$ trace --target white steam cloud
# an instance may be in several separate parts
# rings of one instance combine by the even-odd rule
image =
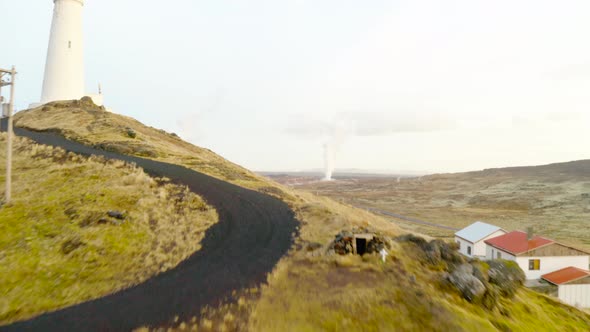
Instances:
[[[332,121],[313,120],[303,115],[293,116],[286,131],[293,135],[307,138],[318,139],[322,141],[324,152],[324,181],[332,180],[335,169],[337,155],[341,147],[348,138],[355,136],[384,136],[398,133],[421,132],[427,132],[451,129],[455,126],[449,119],[441,117],[438,113],[412,113],[408,112],[395,114],[372,112],[350,112],[337,114]]]
[[[324,179],[326,181],[331,181],[335,168],[337,154],[340,148],[347,138],[354,133],[353,123],[344,119],[337,119],[333,124],[327,125],[328,131],[328,135],[325,139],[324,148],[325,174]]]
[[[332,147],[329,143],[325,143],[327,144],[324,144],[324,152],[325,170],[324,181],[332,181],[332,177],[335,167],[335,153],[333,145]]]

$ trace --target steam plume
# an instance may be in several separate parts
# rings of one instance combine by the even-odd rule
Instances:
[[[329,143],[325,143],[324,146],[324,151],[325,171],[325,175],[323,180],[326,181],[332,181],[332,176],[334,171],[335,159],[335,154],[334,147],[333,145]]]
[[[341,146],[344,142],[346,138],[354,133],[353,123],[347,119],[339,119],[333,124],[327,126],[328,130],[328,134],[327,141],[324,145],[324,150],[325,172],[324,181],[331,181],[335,168],[336,156]]]
[[[455,119],[444,117],[436,112],[423,110],[419,112],[411,111],[379,112],[341,112],[336,114],[333,121],[323,121],[309,118],[309,116],[302,114],[294,115],[285,131],[299,137],[315,139],[323,138],[325,181],[331,181],[333,176],[338,152],[341,146],[348,137],[357,136],[371,137],[392,135],[402,133],[432,132],[451,129],[455,127]]]

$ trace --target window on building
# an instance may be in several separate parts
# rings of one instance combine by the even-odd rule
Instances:
[[[461,248],[461,242],[460,241],[456,241],[456,242],[458,246],[459,251]]]
[[[501,257],[501,252],[497,252],[497,259],[500,259]]]
[[[538,259],[530,259],[529,262],[529,270],[540,270],[540,260]]]
[[[472,253],[471,246],[468,246],[467,249],[468,256],[469,255],[473,254]]]

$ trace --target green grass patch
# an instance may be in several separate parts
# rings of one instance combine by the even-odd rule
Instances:
[[[34,144],[24,139],[17,139],[15,143],[13,192],[13,202],[0,208],[0,324],[9,322],[102,296],[141,282],[151,276],[174,266],[199,248],[199,242],[207,228],[217,220],[217,214],[197,196],[180,187],[152,179],[136,167],[115,161],[107,161],[93,157],[88,159],[56,149]],[[5,157],[5,134],[0,139],[0,173],[4,173]],[[126,215],[124,220],[111,219],[106,213],[112,210],[121,211]]]

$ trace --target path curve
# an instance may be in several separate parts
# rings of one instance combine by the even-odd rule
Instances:
[[[37,132],[15,128],[15,135],[27,137],[41,144],[56,146],[75,153],[86,155],[100,155],[110,159],[117,159],[137,164],[152,176],[164,176],[176,183],[187,185],[191,191],[201,196],[216,209],[219,215],[219,221],[208,229],[202,243],[202,248],[175,268],[154,277],[141,284],[101,298],[39,316],[30,320],[0,327],[1,332],[24,331],[127,331],[143,326],[159,326],[171,324],[176,315],[182,320],[198,315],[205,305],[215,305],[231,295],[232,291],[256,286],[266,281],[266,277],[280,259],[291,247],[298,223],[288,205],[273,197],[239,187],[181,166],[99,150],[68,140],[56,134]]]

